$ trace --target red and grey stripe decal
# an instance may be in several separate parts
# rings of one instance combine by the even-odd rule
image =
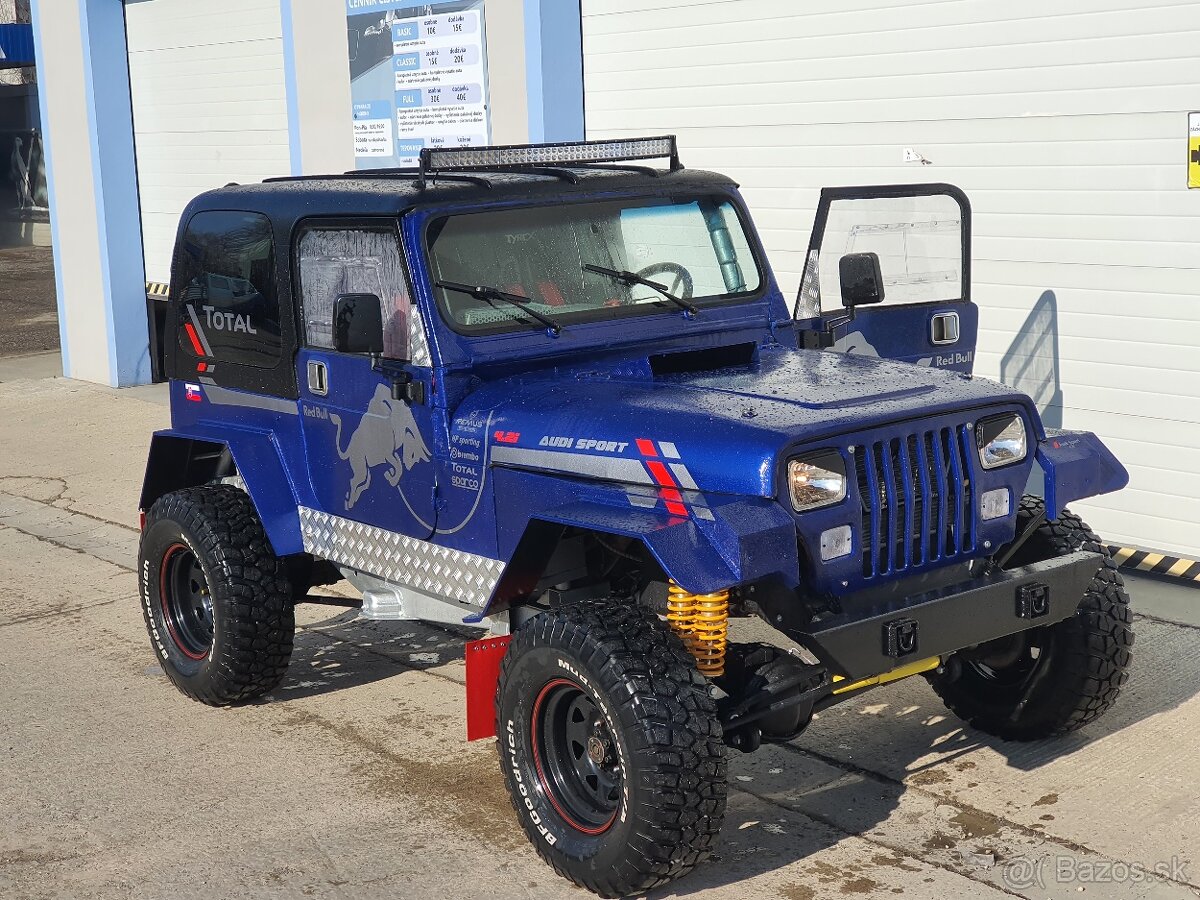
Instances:
[[[664,508],[674,518],[695,518],[712,521],[714,517],[674,444],[670,442],[636,439],[635,444],[641,457],[613,456],[556,450],[524,448],[501,443],[491,446],[490,459],[496,463],[590,477],[624,483],[631,505],[643,508]]]
[[[190,303],[185,303],[184,306],[188,313],[190,321],[184,323],[184,328],[193,349],[197,356],[205,357],[210,361],[213,357],[213,353],[193,307]],[[197,372],[206,373],[215,369],[215,363],[202,360],[197,363]]]
[[[656,442],[649,439],[639,438],[635,442],[656,487],[658,498],[672,516],[687,518],[693,511],[698,518],[713,520],[713,515],[696,489],[696,483],[687,469],[674,443],[663,441]],[[631,496],[631,504],[641,505]]]

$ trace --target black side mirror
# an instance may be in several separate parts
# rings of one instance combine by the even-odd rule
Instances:
[[[356,293],[338,295],[335,301],[333,320],[333,344],[336,351],[348,353],[368,353],[381,354],[383,350],[383,325],[380,299],[375,294]]]
[[[884,299],[884,290],[879,258],[875,252],[849,253],[839,259],[839,271],[843,306],[850,308],[863,305],[881,303]]]

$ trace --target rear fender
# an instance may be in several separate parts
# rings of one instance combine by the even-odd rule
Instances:
[[[276,555],[285,556],[303,552],[297,507],[298,503],[277,448],[268,433],[242,431],[219,440],[205,434],[173,430],[155,432],[152,439],[139,508],[146,511],[161,496],[172,491],[208,483],[217,478],[237,474],[255,506]]]
[[[1068,504],[1077,500],[1119,490],[1128,484],[1129,478],[1126,469],[1096,435],[1090,432],[1046,429],[1046,440],[1039,443],[1035,458],[1044,472],[1045,481],[1044,494],[1048,517],[1053,520],[1058,518]]]
[[[795,523],[772,499],[684,496],[688,517],[669,515],[661,503],[653,509],[639,505],[644,499],[632,500],[625,485],[590,482],[536,473],[496,469],[494,479],[498,509],[503,511],[499,550],[509,561],[483,614],[500,611],[531,592],[567,527],[638,540],[668,576],[691,593],[711,593],[769,576],[779,576],[788,587],[796,587],[800,573]],[[556,504],[542,505],[547,498],[555,498]]]

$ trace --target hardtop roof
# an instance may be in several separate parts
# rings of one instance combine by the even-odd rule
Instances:
[[[620,170],[561,167],[555,171],[570,172],[576,183],[544,172],[465,172],[450,177],[430,175],[424,189],[419,185],[416,175],[356,173],[324,176],[300,176],[247,184],[233,184],[198,195],[189,205],[184,218],[203,210],[234,210],[260,212],[277,221],[294,221],[310,216],[394,216],[414,208],[460,203],[507,203],[515,200],[561,199],[568,202],[620,191],[644,192],[648,194],[725,190],[738,187],[732,179],[722,174],[692,169],[656,170],[656,174]],[[486,185],[465,179],[486,179]]]

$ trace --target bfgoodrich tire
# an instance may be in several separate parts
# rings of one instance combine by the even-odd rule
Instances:
[[[1132,660],[1132,616],[1122,577],[1096,534],[1078,516],[1065,511],[1058,520],[1044,522],[1012,559],[1010,566],[1026,565],[1080,550],[1102,553],[1104,562],[1084,593],[1074,616],[1056,625],[1034,629],[1006,639],[959,652],[941,672],[930,676],[930,683],[951,711],[980,730],[1010,740],[1033,740],[1076,730],[1097,719],[1115,704]],[[1044,507],[1040,498],[1025,497],[1018,513],[1018,534],[1032,518],[1042,516]]]
[[[521,825],[539,853],[559,874],[604,897],[617,897],[643,892],[686,874],[708,855],[722,824],[726,802],[726,766],[721,731],[707,684],[678,638],[648,612],[632,603],[590,600],[538,616],[518,629],[503,661],[497,695],[497,728],[501,768]]]
[[[248,701],[277,687],[288,666],[295,630],[291,588],[285,565],[274,554],[252,503],[244,492],[230,485],[209,485],[172,492],[158,499],[148,513],[140,544],[139,567],[142,610],[150,638],[165,673],[181,692],[198,701],[216,706]]]

